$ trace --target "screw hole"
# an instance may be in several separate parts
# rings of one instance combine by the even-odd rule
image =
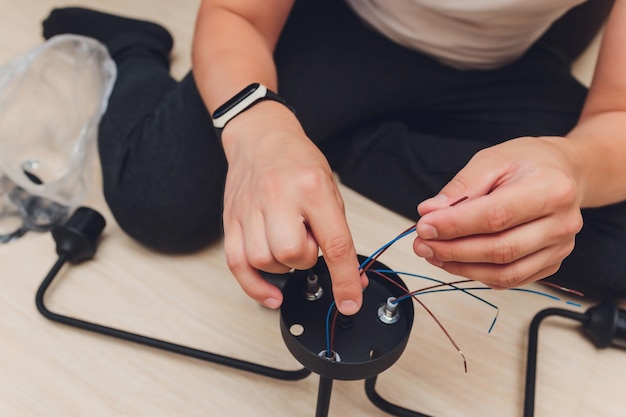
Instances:
[[[369,355],[371,359],[375,359],[381,356],[382,356],[382,349],[378,348],[374,348],[369,351]]]
[[[300,324],[294,324],[290,326],[289,330],[292,335],[296,337],[301,336],[304,332],[304,327]]]

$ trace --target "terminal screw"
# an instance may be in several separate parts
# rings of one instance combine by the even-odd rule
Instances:
[[[398,303],[395,297],[389,297],[385,304],[381,305],[378,310],[378,317],[380,321],[386,324],[394,324],[399,320],[399,316]]]
[[[323,294],[323,290],[319,283],[319,280],[317,275],[310,270],[306,282],[306,291],[305,295],[307,300],[312,301],[317,300],[321,298]]]

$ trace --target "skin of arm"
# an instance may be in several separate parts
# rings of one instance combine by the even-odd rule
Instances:
[[[436,196],[421,203],[418,208],[421,217],[417,223],[417,235],[413,247],[417,255],[453,274],[479,280],[494,288],[506,288],[523,285],[550,275],[558,270],[562,261],[573,249],[575,236],[582,227],[581,208],[602,206],[626,200],[626,120],[626,54],[623,49],[626,39],[626,0],[617,0],[607,23],[594,77],[582,114],[575,128],[565,137],[517,138],[478,152],[458,174]],[[451,203],[465,196],[469,199],[451,208]]]
[[[305,134],[295,115],[280,103],[265,101],[244,111],[227,124],[222,133],[222,143],[229,166],[224,193],[224,225],[226,262],[232,273],[249,296],[271,308],[277,308],[282,302],[281,291],[263,279],[258,271],[284,273],[292,268],[307,269],[315,265],[320,249],[323,254],[332,278],[334,294],[338,309],[344,314],[355,314],[362,304],[362,291],[367,279],[359,275],[356,252],[345,217],[343,202],[326,158]],[[194,78],[206,107],[212,112],[246,86],[258,81],[274,91],[279,90],[273,55],[275,45],[293,4],[293,0],[203,0],[198,12],[194,37],[192,61]]]

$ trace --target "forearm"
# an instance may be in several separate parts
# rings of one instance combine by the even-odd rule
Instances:
[[[568,136],[570,140],[568,146],[572,152],[577,180],[582,198],[581,203],[582,207],[595,207],[626,200],[626,124],[626,56],[623,46],[626,41],[626,0],[617,0],[606,27],[593,81],[579,123]]]
[[[624,111],[610,111],[598,113],[584,118],[580,122],[568,136],[567,146],[573,153],[573,159],[580,192],[582,198],[581,207],[596,207],[619,202],[626,199],[626,110]]]
[[[246,86],[254,82],[259,82],[271,89],[277,90],[277,79],[273,56],[273,51],[280,32],[291,6],[292,0],[272,0],[267,2],[249,1],[205,0],[199,10],[194,38],[192,59],[194,77],[206,107],[212,112]]]

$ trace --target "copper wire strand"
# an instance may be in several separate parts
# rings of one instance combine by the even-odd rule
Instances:
[[[440,328],[457,351],[463,360],[465,373],[469,372],[468,371],[467,361],[465,356],[458,345],[442,323],[426,305],[422,301],[418,299],[417,295],[407,291],[404,287],[385,275],[375,270],[370,271],[379,275],[390,282],[406,291],[406,295],[411,295],[412,298],[420,304],[422,308],[426,311]],[[445,284],[439,284],[438,286],[448,285],[447,283]],[[472,281],[470,280],[463,280],[461,282]]]
[[[573,294],[582,297],[586,296],[583,292],[565,287],[551,282],[545,281],[540,281],[539,283],[552,287],[564,292]]]
[[[451,204],[450,205],[449,207],[452,207],[470,198],[467,195],[457,200]]]

